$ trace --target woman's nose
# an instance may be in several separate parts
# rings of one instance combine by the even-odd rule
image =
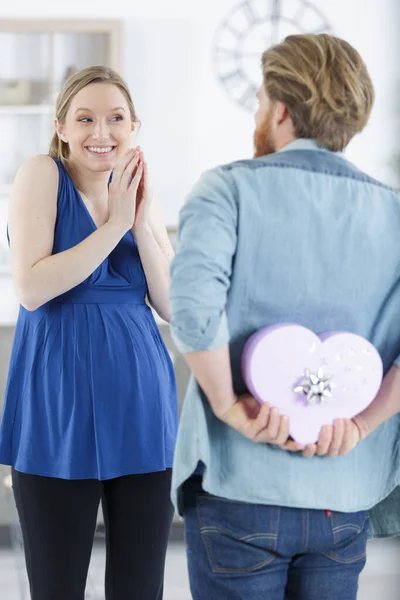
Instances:
[[[95,124],[93,137],[100,140],[103,139],[108,139],[109,137],[109,128],[106,120],[100,120],[95,123]]]

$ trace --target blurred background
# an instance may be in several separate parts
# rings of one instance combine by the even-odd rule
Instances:
[[[47,152],[53,125],[55,98],[65,79],[82,68],[94,64],[109,65],[121,73],[130,87],[141,123],[136,139],[146,153],[154,185],[171,237],[175,241],[178,214],[187,193],[202,171],[214,165],[252,156],[253,115],[256,91],[261,81],[260,56],[266,48],[291,33],[328,31],[347,40],[357,48],[366,62],[376,87],[376,102],[370,123],[362,135],[353,140],[346,152],[347,157],[366,172],[392,186],[400,187],[400,83],[398,29],[400,22],[399,0],[168,0],[112,0],[70,0],[66,3],[43,0],[14,0],[8,3],[3,0],[0,6],[0,219],[0,410],[18,307],[11,284],[6,235],[7,209],[13,179],[19,165],[29,155]],[[6,468],[0,468],[0,599],[23,600],[28,598],[23,566],[22,547]],[[370,542],[368,564],[361,581],[360,600],[398,600],[400,596],[400,541]],[[181,523],[176,518],[171,536],[166,575],[165,600],[190,600]],[[102,599],[103,557],[102,519],[100,515],[88,587],[88,598]],[[173,358],[176,369],[180,404],[183,399],[189,374],[170,339],[167,325],[159,320],[159,327]]]

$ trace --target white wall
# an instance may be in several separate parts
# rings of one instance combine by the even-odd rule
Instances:
[[[193,42],[197,35],[197,29],[192,21],[162,20],[141,20],[136,21],[128,21],[125,26],[123,51],[124,63],[123,71],[131,90],[140,122],[136,140],[143,148],[148,161],[154,187],[158,198],[163,207],[164,218],[169,225],[174,225],[177,220],[177,213],[182,202],[183,197],[197,176],[199,162],[195,139],[196,131],[196,117],[194,95],[197,80],[195,46]]]
[[[190,187],[204,169],[239,158],[252,156],[253,116],[230,101],[216,80],[211,63],[211,48],[217,26],[228,11],[237,4],[238,0],[141,0],[85,1],[71,0],[67,3],[50,2],[46,0],[15,0],[0,7],[0,18],[102,18],[123,19],[125,23],[123,74],[130,85],[142,124],[137,139],[147,154],[156,191],[163,208],[167,225],[176,225],[178,212]],[[398,55],[395,50],[395,0],[314,0],[333,26],[335,34],[346,39],[360,51],[368,66],[376,87],[377,96],[372,118],[365,132],[351,143],[346,155],[360,167],[372,175],[390,184],[395,184],[395,175],[390,163],[397,143],[393,122],[393,114],[396,109],[395,82]],[[9,281],[0,277],[0,323],[15,318],[15,304]],[[288,7],[294,0],[282,0]]]

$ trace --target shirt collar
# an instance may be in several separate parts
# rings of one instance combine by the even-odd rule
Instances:
[[[330,151],[316,141],[312,139],[304,138],[299,138],[285,146],[277,152],[282,152],[290,150],[306,150],[323,151],[328,152]],[[340,156],[344,156],[344,152],[334,152],[334,154]]]

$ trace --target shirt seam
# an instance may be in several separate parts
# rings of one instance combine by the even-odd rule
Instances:
[[[251,170],[257,170],[262,168],[290,169],[294,170],[336,177],[373,185],[379,188],[390,192],[398,196],[400,191],[396,189],[378,181],[365,174],[354,174],[336,172],[332,170],[309,167],[293,164],[284,164],[279,162],[271,163],[261,163],[249,165],[242,162],[234,164],[225,165],[220,168],[225,172],[230,173],[236,169],[245,168]]]

